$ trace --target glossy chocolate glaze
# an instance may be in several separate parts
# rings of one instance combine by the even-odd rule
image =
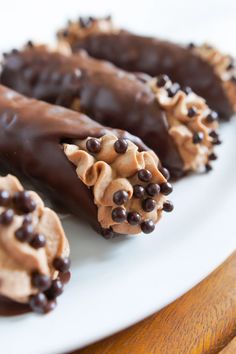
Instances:
[[[86,56],[84,52],[68,57],[58,53],[51,53],[44,49],[37,47],[20,52],[8,54],[4,61],[1,79],[2,83],[26,95],[65,106],[70,107],[75,98],[79,98],[80,104],[80,110],[84,112],[100,123],[111,127],[124,129],[135,135],[139,136],[146,144],[156,152],[165,167],[169,169],[172,177],[177,178],[183,174],[183,163],[176,146],[168,132],[168,124],[165,113],[160,107],[151,89],[134,75],[126,73],[107,62],[94,59]]]
[[[65,156],[60,143],[64,141],[71,141],[71,139],[84,139],[89,136],[99,137],[111,131],[90,119],[85,115],[57,106],[52,105],[25,97],[5,87],[0,85],[0,165],[5,171],[18,174],[19,172],[26,176],[31,182],[44,191],[46,190],[54,199],[76,215],[82,215],[99,231],[99,227],[97,219],[97,209],[93,201],[93,197],[91,192],[78,178],[74,167]],[[144,144],[137,138],[125,132],[112,129],[112,133],[120,137],[124,137],[130,139],[134,142],[142,149],[146,148]]]
[[[109,34],[98,33],[78,39],[72,48],[74,52],[84,48],[90,55],[99,59],[109,60],[118,66],[128,71],[143,72],[153,76],[161,74],[167,74],[173,81],[177,81],[182,86],[189,86],[198,94],[206,99],[209,106],[218,112],[223,119],[229,119],[233,112],[233,108],[228,99],[223,89],[220,78],[216,75],[212,66],[196,55],[188,48],[167,41],[155,39],[150,37],[139,36],[125,31],[117,33],[107,33]]]

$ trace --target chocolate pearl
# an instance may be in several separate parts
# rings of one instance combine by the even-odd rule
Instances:
[[[46,314],[52,311],[56,308],[57,304],[56,300],[51,300],[49,301],[48,301],[44,307],[44,314]]]
[[[168,200],[164,202],[163,207],[163,211],[167,212],[171,212],[174,208],[174,207],[171,201]]]
[[[170,179],[170,175],[169,170],[164,167],[160,166],[158,167],[163,176],[167,179],[165,180],[169,180]]]
[[[70,259],[67,257],[61,258],[63,257],[56,257],[53,262],[53,266],[54,266],[56,270],[61,271],[59,272],[64,273],[68,271],[70,267],[71,261],[70,263]]]
[[[191,49],[195,48],[195,44],[192,42],[190,42],[187,47],[190,49]]]
[[[26,46],[32,48],[34,45],[32,41],[30,40],[29,40],[26,45],[28,45]]]
[[[44,247],[46,244],[46,240],[44,235],[40,234],[35,234],[30,242],[30,244],[33,248],[38,249]]]
[[[146,198],[142,203],[142,207],[145,212],[150,212],[154,210],[156,206],[156,201],[154,199],[150,198]]]
[[[29,305],[34,312],[42,314],[44,313],[44,309],[48,302],[45,294],[43,293],[38,293],[38,294],[30,296],[29,301]]]
[[[53,280],[51,286],[45,293],[48,299],[51,300],[52,300],[61,295],[63,291],[63,286],[62,282],[58,279],[54,279],[56,280]]]
[[[231,62],[230,62],[226,69],[227,71],[231,70],[235,68],[235,62],[233,61]]]
[[[71,272],[69,271],[68,271],[64,273],[59,273],[59,277],[58,275],[60,281],[64,284],[63,285],[68,283],[70,280],[71,276]]]
[[[172,191],[173,190],[172,185],[168,182],[164,183],[163,183],[160,185],[162,194],[167,195],[169,195]]]
[[[151,196],[154,196],[160,193],[160,186],[158,184],[154,183],[151,183],[147,185],[146,190],[147,194]]]
[[[211,143],[214,145],[218,145],[222,144],[222,141],[220,139],[216,139]]]
[[[63,38],[64,37],[68,37],[69,33],[67,30],[64,30],[62,33]]]
[[[147,220],[143,222],[142,222],[141,226],[141,230],[146,234],[148,234],[154,231],[155,227],[155,226],[152,220]]]
[[[20,53],[19,52],[19,50],[18,50],[14,48],[15,49],[12,49],[11,53],[14,54]]]
[[[157,81],[156,85],[159,87],[164,87],[169,80],[170,80],[168,76],[166,75],[161,75],[157,77]]]
[[[87,140],[86,145],[87,150],[92,153],[99,153],[101,150],[101,142],[98,140],[94,138],[91,138]]]
[[[213,138],[214,139],[218,139],[219,137],[218,133],[216,131],[212,130],[209,134],[209,136]]]
[[[182,90],[185,94],[186,93],[187,96],[189,94],[193,92],[192,91],[191,87],[187,86],[182,89]]]
[[[112,239],[114,237],[114,233],[112,229],[110,228],[102,228],[101,230],[102,236],[106,239]]]
[[[113,201],[116,205],[120,205],[125,204],[128,200],[128,198],[129,196],[127,192],[123,190],[118,190],[120,191],[115,192],[113,196]]]
[[[188,113],[187,114],[189,118],[194,118],[192,117],[196,116],[197,112],[197,109],[194,107],[190,107],[188,110]]]
[[[32,221],[32,216],[29,214],[28,214],[24,217],[23,224],[24,225],[26,225],[31,223]]]
[[[125,221],[126,219],[126,210],[122,207],[118,207],[112,210],[112,220],[118,223],[121,223]]]
[[[219,118],[218,113],[214,111],[212,111],[207,115],[206,119],[208,123],[212,123],[218,120]]]
[[[14,194],[13,200],[15,207],[20,211],[24,213],[26,213],[33,212],[36,208],[36,204],[34,200],[32,198],[29,192],[25,191],[21,191],[23,192],[18,192]]]
[[[33,226],[29,224],[25,224],[27,225],[24,225],[18,229],[17,229],[15,233],[15,237],[16,237],[18,241],[23,242],[30,242],[33,236]]]
[[[119,139],[114,143],[114,147],[115,151],[119,154],[124,154],[127,150],[128,146],[128,142],[124,139]]]
[[[168,96],[171,98],[175,96],[176,94],[180,89],[180,85],[177,83],[173,83],[171,87],[167,89]]]
[[[49,276],[42,274],[37,273],[39,272],[34,272],[32,275],[31,279],[32,281],[32,285],[41,291],[45,291],[50,288],[51,284],[51,280]]]
[[[217,160],[217,155],[215,153],[211,153],[209,156],[209,160],[213,160],[211,161],[216,160]]]
[[[193,139],[192,137],[193,144],[197,144],[201,142],[203,140],[204,136],[205,135],[201,132],[194,132],[193,135]]]
[[[206,172],[208,172],[212,170],[212,166],[211,165],[207,163],[205,166]]]
[[[0,218],[0,224],[4,225],[5,226],[10,225],[13,221],[14,215],[14,211],[12,209],[9,209],[5,210],[5,211],[1,213]]]
[[[145,190],[143,186],[139,185],[134,185],[133,190],[133,195],[135,198],[139,198],[140,199],[144,196],[145,192]]]
[[[145,169],[142,169],[138,171],[138,177],[141,181],[145,182],[149,182],[152,178],[152,174],[149,170]]]
[[[141,217],[139,213],[135,212],[129,212],[127,216],[127,220],[130,225],[138,225],[141,221]]]
[[[5,190],[1,190],[0,193],[0,206],[5,206],[9,205],[11,199],[10,196],[9,192]]]

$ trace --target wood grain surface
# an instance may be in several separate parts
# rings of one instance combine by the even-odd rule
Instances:
[[[156,314],[133,326],[121,332],[83,349],[77,351],[72,354],[190,354],[211,354],[215,353],[228,354],[236,354],[236,335],[236,252],[208,277],[183,296]]]

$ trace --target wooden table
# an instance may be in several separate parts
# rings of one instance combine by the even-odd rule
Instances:
[[[72,354],[190,354],[211,354],[215,353],[228,354],[236,354],[236,252],[230,257],[208,277],[183,296],[156,314],[133,326],[121,332],[81,350],[76,351]]]

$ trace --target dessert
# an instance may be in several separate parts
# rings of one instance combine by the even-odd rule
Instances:
[[[229,55],[225,55],[215,48],[206,44],[199,46],[192,44],[185,46],[162,40],[138,35],[116,28],[109,17],[104,19],[82,18],[74,22],[69,22],[68,26],[57,33],[61,42],[69,43],[74,53],[80,49],[85,49],[90,55],[100,59],[107,59],[123,69],[134,72],[143,72],[153,76],[161,74],[167,74],[174,81],[178,82],[182,87],[189,86],[198,94],[206,99],[208,105],[213,109],[218,112],[221,118],[227,120],[236,110],[236,67],[234,59]]]
[[[26,304],[35,312],[40,313],[46,313],[54,309],[56,305],[56,299],[63,291],[63,284],[60,279],[61,275],[69,272],[70,263],[69,258],[69,245],[58,217],[52,210],[46,207],[40,197],[34,192],[25,190],[17,178],[11,175],[8,175],[4,177],[0,177],[0,295],[15,302]]]
[[[142,231],[146,233],[152,232],[163,211],[171,211],[172,205],[165,197],[173,190],[163,173],[167,176],[167,171],[163,169],[157,156],[143,144],[141,140],[123,131],[107,128],[93,121],[83,114],[33,99],[27,98],[3,86],[0,86],[0,164],[10,172],[23,173],[37,187],[47,191],[53,198],[68,210],[76,215],[82,216],[107,238],[122,234],[136,234]]]
[[[216,159],[213,146],[220,143],[217,131],[217,113],[210,110],[203,99],[196,95],[189,89],[181,90],[177,83],[172,83],[166,75],[162,75],[157,78],[152,78],[146,75],[134,75],[119,69],[109,62],[97,60],[90,57],[83,51],[73,55],[67,55],[51,50],[45,46],[35,46],[31,43],[20,51],[14,50],[6,55],[2,65],[1,82],[6,85],[28,96],[65,106],[77,111],[82,111],[100,123],[115,128],[120,128],[140,137],[145,143],[157,153],[163,164],[170,172],[173,178],[178,178],[191,171],[209,171],[211,167],[211,161]]]

